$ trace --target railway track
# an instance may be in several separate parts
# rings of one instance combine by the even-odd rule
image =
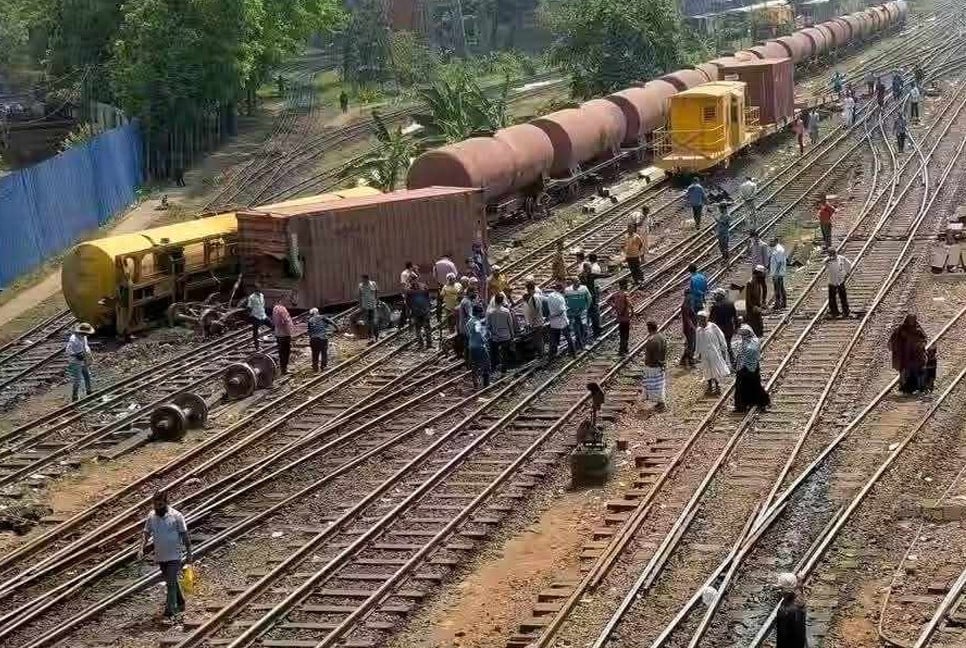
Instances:
[[[732,545],[728,538],[734,538],[735,521],[750,516],[738,540],[750,534],[763,506],[754,506],[769,481],[767,465],[791,453],[790,464],[798,450],[789,431],[801,424],[806,432],[813,426],[846,355],[855,346],[869,317],[868,312],[860,322],[850,321],[818,324],[821,308],[806,322],[827,329],[815,344],[808,345],[806,331],[793,331],[784,337],[793,344],[771,375],[771,386],[779,389],[776,402],[789,403],[776,412],[746,417],[729,436],[727,427],[712,423],[712,411],[698,427],[708,429],[707,438],[719,436],[717,448],[692,449],[692,456],[717,457],[711,468],[696,468],[695,477],[707,470],[701,485],[691,497],[678,500],[688,502],[674,521],[661,522],[663,514],[651,515],[644,537],[636,538],[635,564],[647,564],[594,645],[625,642],[621,637],[654,637],[654,620],[668,618],[668,600],[679,600],[682,593],[691,594],[703,565],[720,558]],[[882,298],[882,261],[891,262],[892,270],[885,275],[891,285],[904,267],[905,251],[886,244],[882,259],[877,261],[872,236],[881,236],[885,241],[922,220],[926,202],[910,215],[894,209],[895,182],[891,182],[876,196],[874,186],[870,193],[871,205],[887,197],[885,211],[870,234],[861,220],[851,232],[867,238],[857,258],[861,260],[850,282],[862,284],[862,268],[874,270],[866,281],[866,294],[875,295],[872,304]],[[682,542],[681,537],[689,537],[689,546],[716,547],[702,550],[714,554],[710,557],[690,552],[687,562],[672,557],[672,550]],[[807,292],[793,309],[803,305],[808,316],[823,302],[819,295],[812,295],[810,306]],[[643,465],[656,468],[667,460],[667,453],[658,453]],[[632,607],[644,608],[633,613],[633,619],[647,619],[647,626],[624,617]],[[788,468],[780,473],[765,504],[769,503]],[[837,356],[839,360],[831,375],[821,375]],[[815,407],[814,393],[825,385],[819,406]],[[687,603],[689,610],[700,597],[700,587]],[[904,231],[908,249],[916,231]],[[668,633],[659,635],[654,645],[662,645]],[[849,395],[846,387],[838,398],[848,400]],[[638,511],[651,508],[647,505],[631,507]],[[794,357],[797,361],[790,372],[788,364]],[[768,337],[773,346],[777,332]],[[646,602],[635,602],[646,594]],[[778,378],[783,369],[788,375]],[[906,194],[911,183],[901,193]]]
[[[648,565],[594,644],[604,646],[636,599],[655,586],[665,601],[666,590],[653,582],[666,566],[670,555],[698,511],[698,504],[719,469],[734,476],[715,489],[712,498],[700,510],[721,511],[721,520],[733,524],[734,516],[727,515],[729,501],[747,502],[737,494],[758,492],[765,457],[783,456],[790,422],[808,413],[816,392],[824,382],[828,367],[816,369],[817,363],[832,361],[853,334],[855,320],[820,322],[824,299],[813,289],[820,275],[815,274],[805,294],[784,317],[769,317],[765,368],[780,373],[793,357],[799,358],[789,376],[783,377],[778,401],[796,403],[798,410],[789,405],[780,411],[746,418],[737,425],[720,412],[727,394],[719,400],[691,433],[672,431],[638,456],[641,475],[629,497],[613,503],[597,542],[587,550],[591,560],[586,577],[574,587],[559,588],[554,597],[557,603],[541,606],[541,617],[526,622],[510,645],[551,645],[584,592],[600,586],[617,558],[627,551],[631,565]],[[898,221],[877,220],[874,233],[862,228],[869,221],[866,212],[842,247],[849,256],[852,236],[865,240],[858,256],[872,272],[853,275],[851,293],[867,303],[881,285],[880,269],[889,265],[897,250],[896,246],[870,247],[873,235],[894,236]],[[653,635],[653,621],[667,616],[656,603],[634,617],[648,620],[623,630],[620,636],[633,636],[636,640]],[[694,540],[695,545],[720,548],[727,525],[707,525],[701,532],[706,541]],[[864,212],[875,202],[894,195],[896,187],[887,185],[877,197],[874,176]],[[824,329],[821,341],[799,350],[810,328]],[[665,576],[664,581],[686,589],[687,579]],[[564,634],[570,642],[588,641],[580,633]],[[703,484],[692,496],[683,488],[693,483]],[[772,351],[777,346],[781,361],[775,369]],[[683,464],[684,457],[701,457],[701,461]],[[673,482],[667,482],[671,473],[677,473]],[[560,607],[556,615],[546,609]],[[718,458],[709,468],[708,460]]]
[[[0,347],[0,410],[6,409],[41,387],[53,381],[66,370],[66,362],[64,358],[64,347],[67,335],[77,320],[66,309],[43,321]]]

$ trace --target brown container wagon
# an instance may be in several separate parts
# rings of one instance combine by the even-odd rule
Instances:
[[[759,120],[761,125],[774,124],[779,127],[790,121],[794,111],[794,84],[793,80],[794,66],[789,58],[765,59],[753,62],[741,62],[722,70],[723,78],[727,80],[738,80],[746,83],[746,91],[747,105],[759,107]]]
[[[436,259],[443,253],[451,253],[458,261],[471,255],[473,243],[486,244],[486,224],[482,191],[474,189],[447,187],[429,187],[421,189],[398,191],[378,196],[278,209],[270,212],[251,210],[238,212],[238,250],[246,280],[260,282],[271,301],[287,295],[298,309],[354,303],[361,274],[365,273],[377,282],[383,295],[398,294],[399,273],[406,261],[413,261],[428,276]]]

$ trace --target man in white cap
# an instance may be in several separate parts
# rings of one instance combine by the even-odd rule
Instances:
[[[807,637],[807,618],[805,604],[799,593],[799,584],[797,576],[793,573],[781,573],[778,578],[778,586],[781,591],[781,600],[776,620],[776,648],[808,648]]]
[[[65,351],[68,357],[68,371],[72,378],[73,383],[72,396],[72,401],[78,400],[80,384],[83,378],[85,389],[85,395],[89,395],[92,391],[90,370],[89,366],[92,356],[87,337],[95,332],[93,328],[89,323],[84,322],[77,325],[73,330],[67,342]]]
[[[724,334],[718,326],[709,320],[709,313],[705,309],[697,313],[697,321],[695,347],[696,356],[700,363],[703,375],[708,384],[706,394],[711,395],[717,395],[721,393],[720,380],[731,373],[729,363],[729,351]]]

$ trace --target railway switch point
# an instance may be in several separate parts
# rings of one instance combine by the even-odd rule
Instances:
[[[158,440],[171,441],[181,440],[189,429],[196,429],[204,426],[208,416],[209,408],[207,402],[197,394],[189,393],[178,394],[171,402],[160,405],[152,413],[150,419],[150,425],[152,432],[152,439]]]
[[[225,370],[224,379],[225,392],[229,400],[239,400],[251,396],[257,388],[270,390],[279,371],[278,364],[274,358],[265,353],[257,352],[247,358],[245,362],[232,364]]]

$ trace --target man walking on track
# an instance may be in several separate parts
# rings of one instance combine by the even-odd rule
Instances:
[[[324,371],[327,367],[328,345],[328,336],[331,331],[337,330],[337,325],[331,318],[321,315],[318,308],[311,308],[307,324],[310,346],[313,372],[317,373],[320,369]]]
[[[777,237],[772,239],[769,260],[769,273],[772,277],[774,292],[774,300],[773,305],[776,310],[780,310],[787,307],[787,295],[784,283],[785,276],[787,271],[787,254],[785,248],[781,245],[780,241]]]
[[[926,363],[926,349],[928,342],[925,332],[918,323],[916,315],[910,313],[906,315],[903,322],[895,329],[890,337],[889,344],[893,368],[900,373],[899,391],[906,394],[914,394],[924,386],[923,376]]]
[[[627,231],[624,243],[624,255],[633,281],[638,285],[642,282],[644,277],[641,265],[645,245],[643,237],[638,233],[636,224],[632,222],[628,224]]]
[[[739,186],[738,192],[744,204],[747,211],[747,221],[746,225],[749,230],[758,230],[758,217],[755,199],[758,189],[757,185],[751,176],[746,176],[746,180]]]
[[[91,324],[84,322],[76,326],[69,337],[65,350],[68,360],[68,372],[72,379],[72,402],[78,400],[80,385],[83,380],[86,396],[92,392],[90,365],[92,356],[88,341],[88,336],[94,334],[95,330]]]
[[[691,207],[696,230],[700,229],[703,210],[706,199],[706,192],[699,179],[696,175],[692,182],[688,187],[686,191],[686,198],[688,203]]]
[[[411,283],[409,289],[406,294],[406,298],[416,339],[418,349],[424,349],[424,344],[427,349],[433,348],[430,322],[431,302],[428,286],[416,277]]]
[[[852,268],[852,263],[846,258],[837,254],[836,249],[831,249],[826,260],[826,271],[828,286],[829,311],[831,316],[838,318],[840,314],[837,298],[841,301],[841,315],[848,318],[850,313],[845,284],[845,280]]]
[[[283,303],[280,301],[273,306],[272,318],[279,357],[279,364],[282,376],[287,374],[291,350],[291,341],[293,330],[293,322],[290,313]]]
[[[694,366],[696,314],[692,301],[690,287],[684,289],[684,294],[680,310],[680,314],[683,334],[685,339],[685,344],[679,364],[682,366],[689,368]]]
[[[249,314],[249,320],[252,325],[253,346],[257,351],[260,347],[259,330],[262,325],[272,328],[272,322],[268,318],[266,312],[266,305],[264,295],[259,284],[255,284],[252,293],[248,296],[246,304]]]
[[[832,218],[837,210],[831,203],[827,196],[821,201],[818,213],[818,218],[824,247],[828,249],[832,248]]]
[[[358,303],[366,326],[370,344],[374,344],[378,339],[378,328],[376,318],[376,312],[378,305],[378,287],[375,281],[371,280],[368,274],[363,274],[358,289]]]
[[[716,237],[720,253],[723,260],[728,261],[730,254],[729,250],[730,240],[731,215],[729,210],[730,203],[723,201],[718,203],[718,214],[715,218],[715,229]]]
[[[566,340],[569,354],[572,358],[576,356],[574,340],[567,313],[567,307],[563,283],[558,281],[546,294],[548,314],[547,319],[549,330],[549,360],[553,360],[557,354],[562,335]]]
[[[624,355],[628,352],[630,324],[633,313],[633,308],[626,290],[628,284],[626,279],[620,279],[618,283],[618,290],[611,294],[607,301],[614,311],[616,320],[618,324],[619,340],[619,355]]]
[[[907,123],[904,115],[900,113],[897,117],[894,124],[894,132],[896,137],[898,153],[903,153],[907,134]]]
[[[736,379],[734,393],[734,404],[736,413],[745,413],[750,407],[755,406],[766,409],[770,404],[770,398],[761,381],[760,364],[760,357],[761,351],[759,339],[749,324],[742,324],[735,339],[732,344]]]
[[[189,565],[193,563],[193,558],[190,538],[184,517],[181,513],[169,506],[167,492],[157,491],[152,498],[153,510],[148,516],[144,525],[142,542],[138,554],[138,560],[143,559],[148,544],[153,541],[154,558],[160,569],[166,588],[166,597],[164,611],[165,622],[170,623],[184,612],[185,601],[179,585],[179,578],[182,567],[181,547],[185,550],[185,562]]]
[[[697,314],[697,325],[695,333],[695,351],[700,362],[703,375],[708,384],[706,394],[711,395],[717,395],[721,393],[720,380],[730,374],[729,357],[729,350],[724,335],[718,326],[709,321],[709,313],[703,310]]]
[[[663,412],[666,408],[666,372],[667,342],[663,335],[659,334],[657,324],[653,320],[646,323],[648,334],[644,347],[645,356],[644,361],[644,392],[647,400],[653,400],[655,403],[654,412]]]
[[[775,623],[776,631],[775,648],[808,648],[807,631],[807,617],[805,604],[799,593],[798,578],[794,573],[783,573],[778,576],[778,586],[781,591],[781,599]]]

